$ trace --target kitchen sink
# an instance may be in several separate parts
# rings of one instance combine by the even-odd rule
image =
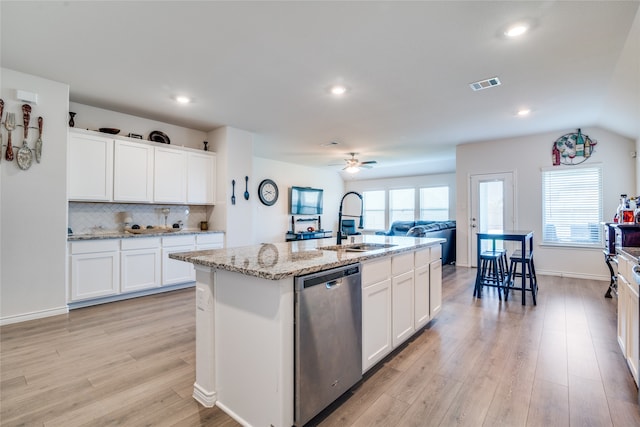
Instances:
[[[393,244],[377,243],[355,243],[357,244],[337,245],[329,246],[318,248],[324,250],[329,250],[349,252],[365,252],[393,247],[398,245]]]

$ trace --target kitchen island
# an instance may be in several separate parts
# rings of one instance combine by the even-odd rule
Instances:
[[[362,263],[362,370],[368,370],[425,325],[439,311],[441,298],[441,244],[445,239],[379,236],[358,236],[358,242],[392,246],[363,251],[349,251],[336,247],[333,239],[267,244],[244,247],[170,254],[170,258],[194,264],[196,269],[196,378],[193,397],[206,407],[216,405],[244,425],[267,426],[291,426],[294,422],[294,278],[343,266]]]

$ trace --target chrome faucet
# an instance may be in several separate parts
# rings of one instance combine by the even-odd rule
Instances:
[[[359,223],[358,228],[363,230],[363,212],[364,204],[362,195],[354,191],[351,191],[344,194],[341,200],[339,210],[338,224],[337,241],[337,245],[341,245],[342,241],[342,220],[343,216],[355,218],[359,218]],[[361,203],[361,211],[359,216],[347,215],[343,215],[342,212],[343,207],[343,203],[346,197],[351,194],[354,194],[360,199]]]

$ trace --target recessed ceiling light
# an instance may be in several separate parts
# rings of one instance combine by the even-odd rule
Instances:
[[[531,109],[528,109],[524,108],[517,111],[517,115],[520,117],[523,117],[528,115],[531,113]]]
[[[333,95],[340,96],[346,93],[347,92],[347,88],[345,86],[341,85],[335,85],[330,88],[330,91]]]
[[[524,24],[515,24],[507,29],[504,34],[509,37],[517,37],[522,35],[528,31],[528,26]]]
[[[185,96],[176,96],[175,101],[181,104],[187,104],[191,102],[191,100],[189,97]]]

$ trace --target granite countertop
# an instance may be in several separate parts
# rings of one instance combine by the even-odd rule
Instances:
[[[104,232],[93,234],[74,234],[68,235],[67,241],[97,240],[102,239],[142,238],[149,237],[168,236],[166,237],[185,235],[204,234],[223,233],[223,231],[210,230],[204,231],[197,229],[190,230],[190,228],[178,231],[161,231],[137,234],[123,231],[124,232]]]
[[[423,238],[388,236],[376,236],[367,235],[359,236],[356,242],[393,244],[393,247],[362,252],[347,252],[343,250],[328,250],[322,248],[333,246],[337,243],[334,238],[255,245],[234,248],[174,253],[169,255],[170,258],[195,264],[229,271],[270,280],[278,280],[290,277],[308,274],[371,259],[414,250],[418,248],[443,243],[447,240],[440,238]],[[343,241],[343,245],[350,244]]]
[[[616,251],[618,251],[631,258],[635,259],[637,263],[640,263],[640,247],[616,247]]]

